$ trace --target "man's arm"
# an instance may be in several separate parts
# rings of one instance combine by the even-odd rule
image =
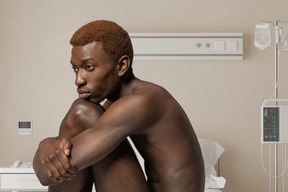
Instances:
[[[93,164],[93,176],[97,181],[97,186],[104,191],[109,191],[118,187],[120,191],[148,191],[143,172],[132,149],[127,140],[120,144],[117,148],[97,164]],[[92,104],[93,107],[86,106],[92,103],[84,102],[86,103],[83,105],[72,106],[68,113],[64,119],[61,125],[59,136],[60,139],[64,136],[71,138],[88,128],[92,127],[94,125],[98,122],[100,115],[95,113],[101,111],[95,109],[95,104]],[[61,160],[51,162],[47,162],[52,164],[61,171],[55,172],[58,174],[62,172],[61,169],[65,170],[61,165]],[[58,191],[59,187],[66,183],[69,184],[66,182],[52,188]],[[55,159],[60,158],[53,153],[48,152],[49,156],[55,156]],[[82,171],[82,170],[72,179],[73,182]],[[43,143],[41,147],[47,144],[50,145],[50,143],[46,142],[48,143]],[[51,139],[51,143],[56,142],[56,140]],[[62,177],[58,178],[56,177],[56,181],[58,181],[57,179],[62,180]],[[44,156],[48,154],[42,151]],[[76,108],[80,110],[73,111]],[[85,147],[81,149],[85,151]],[[70,183],[67,187],[71,187]],[[71,127],[68,130],[67,127]],[[95,137],[94,140],[98,140]],[[118,179],[120,178],[126,178],[124,179]],[[44,177],[45,175],[45,169],[44,172]],[[41,168],[45,167],[46,165]]]
[[[71,150],[70,161],[71,165],[79,170],[81,170],[100,161],[113,151],[121,142],[125,140],[127,136],[135,134],[150,134],[146,127],[151,127],[158,120],[161,115],[157,110],[158,110],[155,106],[159,105],[156,100],[151,99],[147,94],[138,94],[136,95],[126,96],[119,99],[110,106],[101,117],[95,126],[84,131],[72,139],[73,149]],[[55,167],[59,174],[66,177],[66,175],[61,173],[69,171],[60,164],[65,163],[65,158],[59,157],[59,154],[53,152],[49,153],[44,154],[56,160],[54,161],[47,161],[48,164],[54,164],[47,167]],[[59,151],[63,150],[59,144],[58,149]]]
[[[113,151],[121,142],[125,140],[127,136],[134,134],[143,134],[143,130],[150,126],[159,118],[159,114],[155,114],[155,103],[151,103],[151,100],[144,95],[139,95],[135,96],[127,96],[120,99],[113,103],[101,117],[95,126],[84,131],[72,139],[73,148],[71,152],[70,160],[71,164],[79,170],[81,170],[100,161]],[[57,161],[49,161],[48,164],[54,164],[46,166],[51,167],[55,167],[62,176],[66,176],[61,174],[65,169],[61,164],[63,160],[54,152],[51,153],[45,153],[46,156],[52,157],[59,160]],[[58,150],[63,150],[60,145]]]
[[[142,134],[147,131],[146,128],[149,127],[156,122],[159,117],[159,114],[156,114],[152,111],[155,111],[155,103],[151,103],[151,99],[150,99],[145,95],[127,96],[120,99],[113,103],[102,116],[99,120],[97,124],[92,128],[83,132],[72,139],[73,147],[70,160],[71,164],[80,170],[93,164],[101,160],[105,157],[119,145],[128,136],[134,134]]]

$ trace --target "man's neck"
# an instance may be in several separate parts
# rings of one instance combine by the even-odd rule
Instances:
[[[113,102],[114,102],[120,98],[132,93],[133,92],[133,88],[134,82],[138,80],[138,79],[133,76],[134,77],[130,78],[127,82],[127,80],[125,81],[121,81],[120,84],[119,84],[115,87],[114,91],[111,95],[107,97],[107,99]]]
[[[122,82],[121,86],[120,84],[119,98],[120,98],[127,95],[131,94],[133,91],[134,85],[137,80],[138,80],[137,78],[133,76],[130,80],[126,82]]]

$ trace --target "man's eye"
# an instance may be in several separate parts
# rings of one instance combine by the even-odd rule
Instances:
[[[85,66],[86,70],[91,71],[95,68],[94,67],[93,65],[87,65]]]
[[[73,66],[72,68],[74,72],[77,72],[79,70],[77,68]]]

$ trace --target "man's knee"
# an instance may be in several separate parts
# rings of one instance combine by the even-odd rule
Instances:
[[[100,106],[82,99],[77,99],[72,105],[62,122],[60,127],[60,131],[59,136],[61,137],[65,137],[72,138],[83,131],[89,128],[92,128],[97,122],[103,113],[104,111]]]
[[[97,105],[91,102],[86,101],[82,99],[78,99],[73,103],[71,108],[72,110],[72,114],[73,118],[76,122],[74,123],[78,123],[82,124],[82,126],[89,128],[90,128],[96,124],[98,120],[104,112],[100,105]]]

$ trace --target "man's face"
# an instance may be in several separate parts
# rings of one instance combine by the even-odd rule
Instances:
[[[71,63],[74,70],[76,74],[76,78],[75,83],[77,87],[77,91],[79,94],[79,98],[85,99],[92,102],[96,103],[100,102],[108,96],[116,85],[117,71],[113,62],[110,58],[108,54],[101,48],[101,42],[95,42],[82,46],[74,46],[72,49]]]

